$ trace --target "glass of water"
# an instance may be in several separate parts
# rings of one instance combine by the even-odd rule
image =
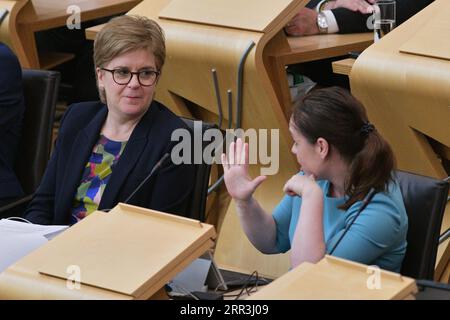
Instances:
[[[380,39],[385,35],[395,28],[396,22],[396,2],[393,0],[379,0],[373,5],[374,11],[374,41],[376,42]]]

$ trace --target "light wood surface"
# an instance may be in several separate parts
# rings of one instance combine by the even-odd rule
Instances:
[[[442,59],[438,59],[412,54],[401,53],[400,48],[407,42],[415,38],[418,32],[426,27],[430,21],[443,12],[450,14],[450,2],[443,0],[437,0],[415,16],[395,29],[361,54],[354,65],[350,76],[352,92],[363,102],[367,109],[370,118],[377,128],[390,143],[393,148],[397,158],[399,168],[410,171],[438,178],[444,178],[448,175],[438,157],[432,149],[427,137],[432,138],[440,144],[443,149],[448,149],[450,145],[450,62]],[[432,33],[428,34],[437,42],[441,41],[439,34]]]
[[[161,18],[197,23],[202,23],[210,25],[235,28],[266,33],[273,29],[276,22],[273,17],[284,13],[282,12],[292,12],[296,2],[289,0],[267,1],[255,0],[230,0],[226,1],[220,0],[193,0],[189,1],[183,0],[173,0],[161,10],[158,16]]]
[[[372,300],[409,299],[417,290],[414,280],[397,274],[379,269],[376,271],[368,266],[350,261],[328,256],[316,264],[304,263],[289,272],[271,283],[259,289],[256,293],[251,295],[247,300],[320,300],[324,299],[331,300]],[[379,283],[379,287],[375,286]]]
[[[438,42],[436,37],[429,35],[447,34],[450,30],[448,23],[448,12],[446,9],[436,13],[432,20],[428,21],[424,28],[418,31],[416,35],[403,44],[400,48],[400,52],[414,54],[441,59],[450,60],[450,53],[448,49],[450,46],[450,37],[440,37]]]
[[[50,55],[46,57],[40,57],[36,47],[35,38],[35,32],[65,26],[68,18],[72,14],[67,12],[68,6],[75,6],[79,7],[81,14],[80,21],[83,22],[103,17],[126,12],[137,4],[142,0],[37,0],[9,1],[1,0],[0,5],[4,2],[17,2],[19,5],[14,15],[10,17],[9,26],[11,42],[23,68],[49,68],[68,60],[72,56],[59,53]]]
[[[0,25],[0,41],[8,45],[15,52],[18,57],[25,57],[25,50],[22,42],[20,41],[17,29],[17,15],[28,2],[30,0],[0,0],[0,8],[8,9],[8,13]]]
[[[373,44],[373,33],[369,32],[370,33],[348,34],[338,34],[318,35],[303,37],[287,37],[290,48],[290,51],[277,54],[277,57],[283,61],[286,65],[301,62],[305,62],[324,59],[348,54],[349,51],[362,51]]]
[[[4,298],[16,298],[27,299],[39,296],[46,299],[61,298],[85,298],[148,299],[157,294],[161,288],[194,260],[213,247],[216,234],[213,226],[186,218],[123,204],[120,204],[107,213],[97,211],[70,228],[6,270],[0,277],[0,295]],[[65,283],[72,280],[72,273],[68,272],[68,266],[77,266],[80,271],[80,288],[77,293],[71,293]]]
[[[332,62],[332,68],[334,73],[349,76],[352,68],[355,62],[355,59],[351,58],[341,60]]]
[[[442,31],[436,32],[436,24],[440,25],[441,30],[450,30],[450,20],[442,18],[450,14],[450,2],[446,0],[436,0],[426,8],[391,32],[361,54],[355,62],[350,75],[352,93],[366,106],[369,118],[375,125],[378,131],[386,138],[393,148],[400,169],[442,179],[450,174],[448,166],[444,167],[444,162],[449,160],[450,139],[450,62],[445,58],[450,50],[450,43],[446,37],[442,38]],[[448,266],[448,243],[440,247],[436,265],[436,275],[438,280]],[[450,227],[448,204],[442,227],[442,231]]]
[[[103,28],[104,24],[100,24],[86,29],[86,39],[91,40],[95,40],[95,38],[98,32]]]

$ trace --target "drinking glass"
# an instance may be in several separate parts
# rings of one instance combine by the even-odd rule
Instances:
[[[396,2],[393,0],[379,0],[373,5],[374,11],[374,41],[376,42],[380,40],[384,36],[395,28],[396,22]]]

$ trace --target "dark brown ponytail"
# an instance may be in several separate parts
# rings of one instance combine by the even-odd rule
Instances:
[[[357,201],[362,200],[369,192],[373,188],[376,192],[385,191],[391,179],[391,174],[395,164],[393,152],[388,144],[372,124],[368,122],[366,112],[362,104],[345,89],[338,87],[332,87],[314,90],[295,103],[293,117],[294,124],[306,139],[313,144],[321,137],[328,141],[332,153],[334,148],[349,164],[350,173],[345,184],[345,193],[350,198],[339,208],[346,210]]]

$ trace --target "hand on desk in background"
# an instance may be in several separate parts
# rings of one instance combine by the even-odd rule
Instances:
[[[284,27],[285,31],[288,35],[295,36],[301,36],[319,34],[319,29],[317,23],[317,15],[318,15],[317,11],[312,9],[306,8],[302,8],[299,13],[295,15],[291,21]]]
[[[291,20],[285,27],[284,29],[287,34],[293,36],[302,36],[319,34],[319,29],[317,23],[317,18],[318,12],[314,9],[302,8]],[[369,14],[373,12],[373,8],[372,5],[378,0],[337,0],[326,2],[322,9],[323,10],[330,10],[340,8],[344,8],[355,12],[359,12],[363,14]]]

